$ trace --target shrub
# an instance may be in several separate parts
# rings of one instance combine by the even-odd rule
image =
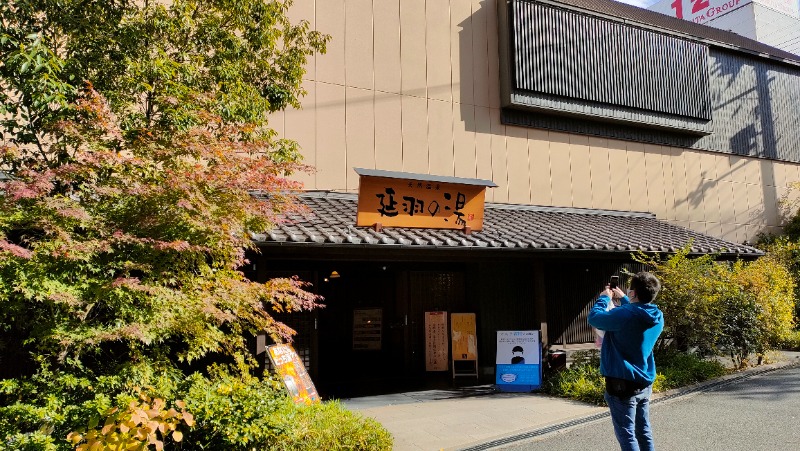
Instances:
[[[665,326],[659,344],[660,349],[668,344],[682,352],[694,347],[698,348],[704,353],[713,353],[721,325],[721,320],[718,309],[718,300],[720,293],[725,291],[726,267],[716,263],[712,254],[693,258],[689,256],[690,246],[687,246],[665,260],[643,254],[635,254],[634,259],[649,266],[661,281],[662,288],[656,302],[664,314]]]
[[[86,451],[98,449],[148,450],[152,444],[158,450],[162,450],[167,439],[177,443],[182,441],[183,433],[178,429],[183,423],[190,427],[195,424],[192,415],[184,410],[185,404],[181,401],[176,401],[175,406],[182,410],[177,410],[173,407],[167,408],[167,404],[160,398],[151,399],[147,394],[140,393],[138,400],[131,400],[126,408],[114,407],[107,412],[102,423],[95,418],[90,419],[87,429],[72,432],[65,437],[75,446],[76,451]]]
[[[668,345],[684,353],[693,348],[703,355],[730,354],[738,365],[744,365],[749,355],[755,353],[761,356],[778,345],[794,326],[795,286],[785,255],[768,255],[751,262],[716,262],[713,255],[689,257],[690,244],[665,260],[640,253],[634,255],[634,259],[651,267],[662,283],[662,290],[656,302],[664,314],[665,326],[658,348],[665,349]]]
[[[573,356],[573,362],[569,368],[552,374],[543,382],[542,390],[546,393],[599,405],[605,404],[604,396],[605,382],[599,371],[599,354],[597,350],[576,352]]]
[[[658,374],[654,387],[654,391],[658,392],[681,387],[719,377],[729,373],[724,365],[715,359],[704,359],[697,355],[672,351],[668,351],[656,354],[656,366]]]
[[[568,369],[550,375],[545,380],[542,387],[542,392],[558,396],[605,406],[604,394],[605,386],[604,378],[599,373],[599,351],[588,351],[576,352],[574,362]],[[719,377],[729,372],[719,361],[704,359],[697,355],[670,351],[656,353],[656,365],[658,373],[653,384],[653,392],[660,392]]]
[[[308,450],[333,449],[381,450],[392,449],[391,435],[378,422],[349,411],[336,402],[307,405],[296,405],[274,379],[245,379],[219,374],[213,380],[195,375],[190,379],[186,399],[187,409],[195,414],[196,425],[185,434],[182,448],[188,450],[201,450],[216,449],[249,451],[253,449],[264,450]]]
[[[794,330],[788,334],[781,342],[779,347],[784,350],[791,351],[800,351],[800,330]]]
[[[757,351],[762,353],[766,350],[777,347],[781,341],[791,333],[794,327],[795,293],[796,284],[791,273],[789,265],[784,257],[771,253],[752,262],[736,262],[732,268],[732,280],[750,299],[758,305],[757,312],[757,324],[762,334],[760,346],[765,349]]]

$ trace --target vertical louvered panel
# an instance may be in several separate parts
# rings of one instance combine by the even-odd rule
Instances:
[[[491,365],[494,361],[496,346],[496,330],[539,330],[542,319],[536,317],[533,280],[534,276],[533,264],[527,263],[495,262],[490,264],[480,264],[474,276],[474,288],[479,305],[478,332],[479,353],[481,365]]]
[[[713,50],[708,58],[709,71],[692,72],[682,69],[673,73],[682,75],[669,83],[681,84],[687,77],[707,77],[713,109],[713,128],[710,135],[698,139],[677,134],[640,129],[618,124],[589,123],[584,119],[557,118],[506,109],[502,113],[502,123],[557,130],[566,132],[591,134],[600,136],[725,153],[760,157],[800,163],[800,127],[796,126],[800,118],[800,72],[795,68],[786,67],[767,61],[757,60],[730,52]],[[623,83],[623,74],[606,74],[615,84]],[[692,95],[703,95],[703,90],[696,88]],[[669,72],[665,72],[660,77],[670,79]],[[683,53],[683,49],[675,48],[672,52]],[[697,61],[705,61],[705,57],[698,56]],[[665,89],[674,89],[672,84]],[[613,98],[616,103],[621,98]]]
[[[522,90],[701,119],[711,119],[711,111],[709,102],[707,64],[708,48],[704,45],[615,22],[525,0],[515,0],[512,11],[515,75],[515,88]]]
[[[599,292],[612,275],[637,272],[645,269],[644,265],[636,263],[619,263],[596,261],[563,261],[547,265],[546,279],[548,335],[549,342],[555,345],[564,344],[578,344],[594,341],[593,331],[587,320],[588,314]],[[627,280],[624,276],[620,278],[623,286],[627,286]]]

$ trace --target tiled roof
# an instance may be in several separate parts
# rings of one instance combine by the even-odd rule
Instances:
[[[754,257],[763,254],[759,249],[722,240],[658,220],[652,214],[644,213],[486,203],[483,230],[469,234],[456,230],[398,228],[383,228],[380,233],[369,227],[356,227],[357,195],[317,191],[301,195],[299,200],[309,208],[309,214],[291,217],[267,233],[252,236],[260,244],[323,245],[392,247],[397,246],[420,249],[450,248],[495,249],[510,249],[533,252],[558,250],[569,251],[630,252],[640,250],[651,252],[674,252],[692,240],[692,253],[719,253],[725,256],[737,255]]]
[[[770,55],[775,58],[789,61],[796,65],[800,62],[800,56],[768,45],[726,30],[719,29],[666,15],[661,13],[626,4],[612,0],[543,0],[543,3],[559,4],[592,12],[614,17],[667,31],[686,35],[719,44],[725,47],[729,46],[754,53]]]

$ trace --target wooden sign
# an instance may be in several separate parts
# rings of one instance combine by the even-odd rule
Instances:
[[[453,361],[464,360],[477,360],[476,318],[474,313],[455,313],[451,314],[452,354]]]
[[[425,312],[424,320],[425,334],[425,351],[426,371],[446,371],[449,367],[448,355],[447,316],[447,312]]]
[[[470,179],[462,179],[412,174],[394,173],[383,171],[356,169],[360,176],[357,226],[405,227],[413,228],[462,229],[477,231],[482,229],[484,214],[485,190],[487,186],[497,186],[489,181]],[[460,181],[473,183],[456,183]]]
[[[292,346],[287,344],[278,344],[267,347],[269,358],[276,372],[282,380],[287,390],[297,404],[305,404],[318,403],[320,399],[315,387],[302,362]]]

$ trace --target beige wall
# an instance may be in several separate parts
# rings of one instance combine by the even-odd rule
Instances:
[[[293,20],[307,19],[313,28],[332,35],[327,54],[314,57],[307,67],[305,108],[276,114],[271,123],[281,135],[298,141],[308,164],[317,167],[317,173],[299,177],[310,190],[356,191],[359,179],[352,168],[357,167],[489,179],[500,185],[488,193],[487,200],[495,202],[654,212],[661,219],[735,242],[751,240],[758,231],[775,228],[780,223],[777,199],[786,192],[787,183],[800,179],[797,165],[690,150],[501,125],[499,108],[496,0],[296,0],[290,12]]]

